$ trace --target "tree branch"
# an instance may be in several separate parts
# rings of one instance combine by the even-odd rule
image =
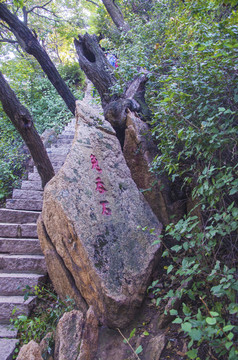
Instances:
[[[0,39],[0,42],[5,42],[11,44],[17,44],[17,42],[18,41],[5,38],[1,38],[3,39]]]
[[[51,11],[47,9],[45,9],[45,5],[46,7],[50,2],[51,4],[52,0],[49,0],[49,1],[41,6],[39,5],[34,6],[26,12],[29,13],[33,11],[34,9],[39,8],[43,9],[47,11]]]
[[[41,139],[34,126],[32,117],[27,108],[22,105],[17,97],[3,76],[0,71],[0,100],[2,103],[3,108],[5,112],[25,142],[31,154],[42,180],[42,187],[44,187],[49,180],[54,176],[54,170],[50,161],[48,155]]]
[[[48,55],[30,29],[13,14],[9,11],[5,4],[0,3],[0,19],[6,22],[15,36],[18,42],[23,49],[29,54],[34,56],[41,66],[48,78],[59,94],[65,102],[69,109],[74,115],[75,111],[75,103],[76,99],[66,84],[63,80],[55,66]]]
[[[100,7],[98,4],[91,0],[86,0],[86,1],[91,3],[98,7]]]

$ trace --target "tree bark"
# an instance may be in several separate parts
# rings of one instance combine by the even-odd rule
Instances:
[[[75,103],[76,99],[71,92],[68,87],[63,80],[57,70],[55,66],[46,52],[42,47],[35,36],[33,34],[30,29],[13,14],[12,14],[4,4],[0,3],[0,19],[6,22],[17,39],[18,42],[24,51],[25,50],[28,54],[33,55],[39,63],[47,76],[59,94],[65,102],[70,111],[75,115]]]
[[[82,36],[79,35],[79,40],[75,39],[75,45],[78,56],[79,63],[82,69],[88,78],[94,85],[98,91],[100,96],[102,105],[104,112],[105,119],[110,122],[115,130],[120,141],[123,146],[125,128],[126,126],[126,121],[127,109],[134,111],[138,111],[140,107],[138,103],[134,98],[140,88],[140,85],[144,85],[146,81],[146,76],[144,75],[136,77],[136,79],[127,85],[123,94],[113,94],[111,87],[116,84],[117,81],[114,74],[114,69],[109,63],[102,49],[100,48],[97,37],[93,35],[86,34]]]
[[[98,91],[101,99],[103,108],[110,102],[118,99],[118,96],[111,94],[110,88],[116,83],[116,79],[114,75],[113,69],[110,65],[103,51],[99,45],[98,40],[96,35],[90,35],[86,33],[84,36],[79,35],[77,39],[74,42],[77,53],[80,66],[85,73],[88,78],[94,85]]]
[[[117,27],[120,31],[128,32],[130,29],[129,25],[125,22],[123,15],[119,7],[116,5],[114,0],[102,0],[102,1],[110,16],[113,21]]]
[[[0,101],[2,102],[3,108],[5,112],[25,142],[31,154],[40,176],[42,181],[42,186],[43,188],[50,179],[55,175],[54,170],[42,141],[37,131],[34,126],[32,118],[27,108],[22,105],[9,85],[0,71]]]

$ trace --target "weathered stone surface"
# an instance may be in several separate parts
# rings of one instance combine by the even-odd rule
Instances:
[[[18,224],[8,223],[10,224],[4,223],[5,224],[0,223],[0,232],[2,237],[17,238],[37,238],[37,228],[36,224]]]
[[[9,323],[9,319],[12,317],[12,312],[14,308],[17,308],[17,312],[16,310],[15,316],[17,316],[20,314],[24,314],[28,315],[30,312],[35,303],[36,297],[29,297],[25,302],[23,296],[0,296],[0,324]]]
[[[88,307],[85,301],[82,297],[80,293],[75,284],[75,282],[70,272],[66,267],[62,259],[57,252],[55,248],[49,238],[46,232],[41,216],[40,216],[38,220],[38,229],[39,239],[41,239],[41,246],[45,256],[47,267],[48,273],[52,275],[51,279],[55,289],[56,289],[59,296],[64,299],[68,296],[69,298],[74,299],[79,310],[80,310],[84,313],[86,313]]]
[[[10,272],[14,271],[21,272],[40,272],[41,274],[45,274],[46,272],[46,265],[45,260],[43,255],[16,255],[0,254],[0,270],[4,270],[6,272]]]
[[[13,192],[13,199],[23,199],[34,200],[41,201],[43,197],[43,193],[42,191],[30,190],[14,189]]]
[[[23,346],[20,351],[18,357],[17,355],[17,360],[43,360],[42,355],[41,357],[41,352],[39,344],[38,345],[35,341],[31,340],[28,344],[24,345]]]
[[[166,343],[165,334],[160,334],[151,339],[150,340],[146,349],[146,359],[149,360],[159,360]]]
[[[84,316],[80,311],[74,310],[73,311],[65,313],[59,321],[56,331],[55,338],[55,343],[54,360],[76,360],[79,352],[82,334],[82,330],[84,322]]]
[[[76,286],[88,304],[92,305],[101,322],[112,327],[124,327],[133,317],[136,309],[140,306],[150,279],[150,275],[159,255],[159,245],[152,245],[157,236],[151,234],[149,229],[155,228],[156,233],[160,234],[162,226],[159,222],[132,179],[121,150],[120,145],[111,126],[102,118],[94,120],[90,115],[90,109],[79,106],[77,108],[78,124],[71,151],[59,173],[45,187],[42,217],[46,232],[46,236],[39,235],[48,266],[49,273],[52,280],[58,275],[50,270],[51,257],[47,254],[50,242],[65,266],[71,274]],[[142,230],[146,225],[148,230]],[[44,241],[48,237],[48,244]]]
[[[27,223],[33,223],[37,221],[39,214],[39,212],[28,211],[24,211],[5,209],[0,209],[0,223],[16,223],[20,224]]]
[[[42,207],[42,200],[37,201],[39,200],[30,201],[26,199],[8,199],[6,202],[6,208],[11,209],[19,209],[26,210],[41,211]],[[37,176],[39,177],[38,173]]]
[[[41,250],[39,241],[38,239],[34,239],[12,238],[0,238],[0,255],[1,253],[14,254],[42,254],[42,250]]]
[[[41,138],[43,143],[46,149],[47,148],[51,146],[51,145],[56,143],[57,141],[57,134],[55,130],[53,129],[47,129],[42,133]]]
[[[16,345],[17,344],[19,340],[15,339],[0,339],[0,359],[3,360],[12,360],[12,359]]]
[[[92,360],[96,354],[97,353],[98,341],[99,330],[98,329],[98,322],[97,318],[96,318],[92,307],[90,307],[87,312],[86,317],[85,325],[84,326],[81,344],[80,348],[80,352],[78,357],[77,360]]]
[[[166,225],[170,222],[170,215],[172,215],[172,205],[169,196],[170,191],[169,190],[168,181],[164,178],[157,178],[150,170],[151,164],[157,153],[157,150],[152,138],[148,125],[129,111],[127,115],[125,137],[123,151],[127,164],[130,169],[132,178],[143,193],[143,194],[150,205],[154,213],[163,224]]]

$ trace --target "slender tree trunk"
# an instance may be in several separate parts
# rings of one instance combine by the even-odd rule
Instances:
[[[0,19],[6,22],[15,36],[16,36],[18,42],[24,51],[25,51],[29,54],[33,55],[39,63],[53,85],[61,97],[62,97],[70,111],[75,114],[75,98],[61,77],[57,70],[55,66],[46,52],[42,47],[37,39],[33,34],[30,29],[13,14],[12,14],[4,4],[0,3]]]
[[[13,91],[8,84],[0,71],[0,101],[2,102],[3,108],[5,112],[25,142],[31,154],[40,176],[42,181],[42,187],[44,187],[49,180],[54,176],[54,170],[42,141],[39,135],[34,126],[32,118],[27,108],[24,107],[20,102]]]
[[[124,31],[126,32],[130,30],[130,29],[129,25],[125,22],[123,15],[120,9],[115,3],[113,0],[102,0],[103,3],[108,12],[112,19],[115,24],[120,31]]]

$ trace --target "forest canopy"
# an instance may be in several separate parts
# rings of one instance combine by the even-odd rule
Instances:
[[[165,290],[160,294],[155,281],[151,286],[156,306],[172,296],[183,296],[182,310],[172,309],[171,314],[188,339],[188,359],[206,359],[213,358],[235,360],[238,354],[236,345],[237,335],[237,293],[238,287],[236,270],[237,262],[238,195],[237,130],[238,91],[237,80],[238,65],[237,56],[238,20],[236,0],[153,0],[83,1],[67,0],[61,1],[11,0],[2,2],[25,23],[48,54],[75,97],[82,98],[85,76],[79,67],[74,46],[74,38],[87,33],[96,35],[100,45],[105,51],[113,53],[117,58],[119,67],[114,70],[115,81],[110,93],[120,97],[126,86],[138,76],[146,76],[145,92],[146,114],[144,120],[148,123],[158,150],[151,171],[168,178],[171,184],[171,195],[185,215],[179,219],[171,218],[160,240],[164,246],[163,257],[168,260],[164,270],[168,279]],[[0,69],[21,101],[29,110],[33,116],[36,127],[41,134],[46,128],[54,127],[58,132],[72,115],[42,70],[35,58],[23,51],[8,25],[0,19]],[[14,180],[22,173],[23,156],[21,152],[22,144],[18,135],[0,107],[0,199],[8,195]],[[191,284],[181,289],[180,284]]]

